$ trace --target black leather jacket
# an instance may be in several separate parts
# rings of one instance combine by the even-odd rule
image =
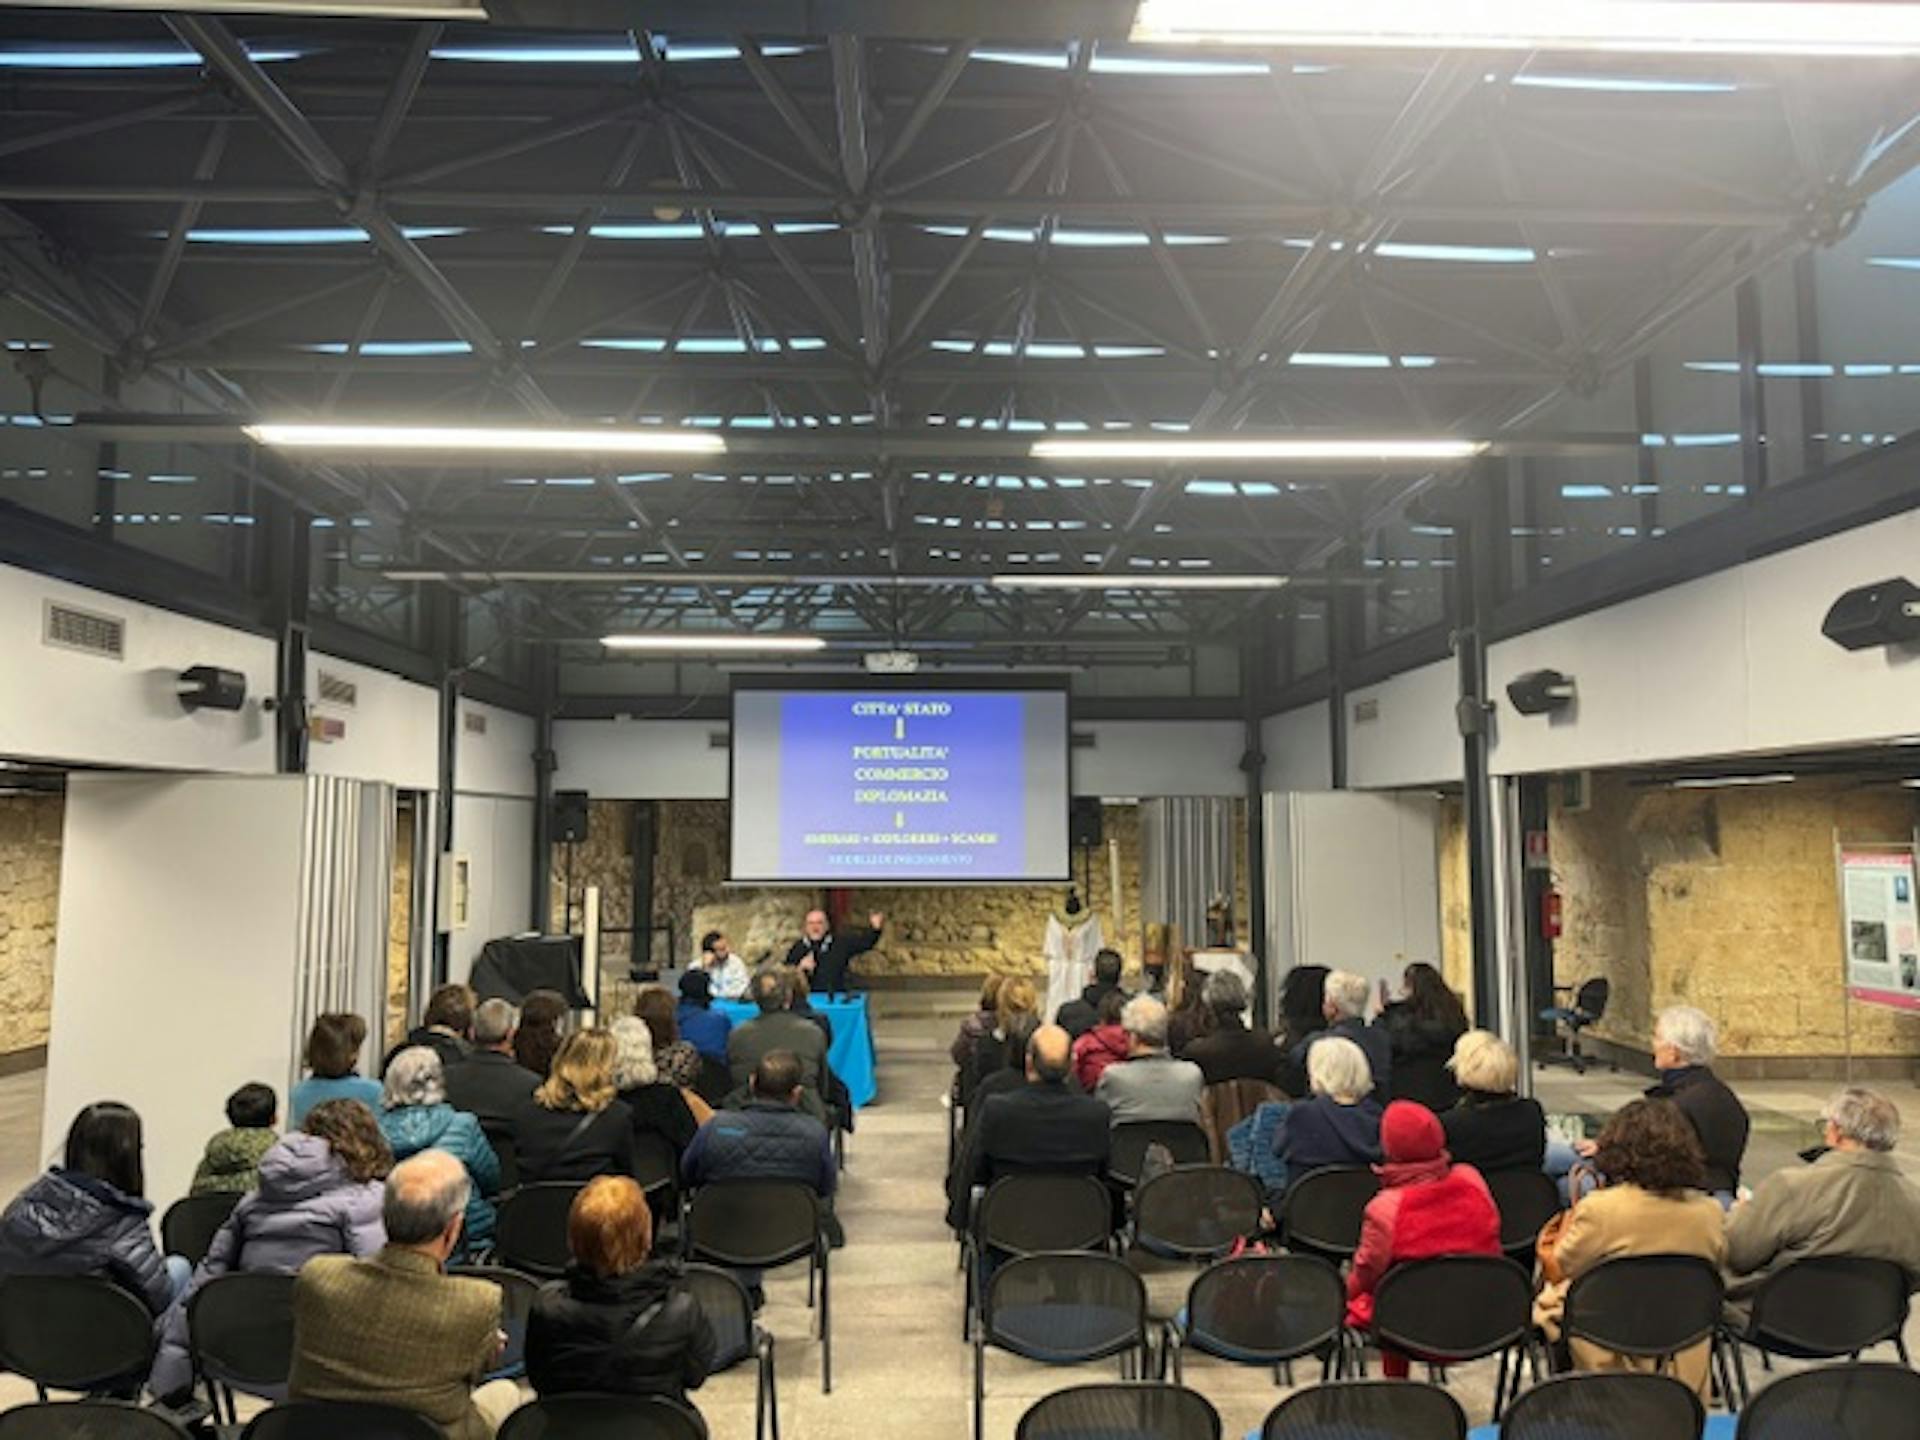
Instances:
[[[564,1279],[544,1286],[530,1314],[525,1349],[527,1377],[539,1395],[595,1392],[661,1396],[681,1401],[703,1383],[714,1360],[717,1341],[697,1301],[679,1285],[678,1267],[667,1261],[652,1261],[622,1277],[602,1278],[573,1267]]]

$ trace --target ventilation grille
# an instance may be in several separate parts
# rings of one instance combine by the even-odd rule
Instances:
[[[725,730],[709,731],[708,738],[709,749],[722,750],[730,748],[731,741],[729,732]]]
[[[124,660],[126,623],[123,619],[48,601],[45,610],[43,640],[46,645],[115,660]]]
[[[467,711],[463,713],[464,733],[475,735],[483,735],[487,732],[488,724],[485,714],[474,711]]]
[[[1380,717],[1380,702],[1376,697],[1353,702],[1353,719],[1356,724],[1360,724],[1377,722]]]
[[[317,698],[322,703],[347,708],[357,707],[357,683],[321,668],[317,678]]]
[[[1070,735],[1070,749],[1090,749],[1097,748],[1097,733],[1092,731],[1072,731]]]

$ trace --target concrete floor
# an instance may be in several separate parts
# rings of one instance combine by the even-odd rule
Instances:
[[[946,1127],[943,1100],[951,1073],[946,1046],[968,1002],[963,995],[876,995],[880,1098],[860,1117],[838,1205],[850,1242],[833,1256],[835,1391],[820,1394],[820,1350],[805,1303],[805,1271],[795,1268],[768,1277],[764,1324],[776,1338],[782,1422],[789,1440],[867,1440],[876,1423],[922,1440],[965,1440],[970,1434],[971,1354],[958,1338],[962,1290],[954,1245],[942,1222]],[[1810,1142],[1827,1087],[1756,1081],[1739,1088],[1757,1117],[1748,1182],[1793,1159],[1793,1152]],[[1113,1364],[1059,1371],[990,1353],[985,1433],[993,1440],[1007,1440],[1028,1403],[1057,1388],[1116,1377]],[[24,1075],[0,1079],[0,1195],[11,1195],[39,1169],[45,1158],[38,1134],[40,1078]],[[1196,1357],[1187,1366],[1187,1381],[1216,1404],[1230,1438],[1254,1429],[1283,1393],[1267,1373]],[[1639,1092],[1645,1081],[1600,1070],[1581,1077],[1557,1070],[1539,1078],[1540,1096],[1551,1113],[1602,1115]],[[749,1366],[711,1380],[695,1397],[717,1440],[747,1440],[753,1433],[754,1379]],[[1487,1419],[1494,1375],[1491,1362],[1455,1370],[1449,1384],[1475,1424]],[[1190,1272],[1150,1276],[1154,1310],[1165,1315],[1178,1305]],[[31,1398],[30,1389],[13,1377],[0,1377],[0,1410]],[[1892,1087],[1905,1113],[1920,1122],[1920,1089]],[[1920,1178],[1920,1154],[1902,1157]],[[1909,1337],[1920,1346],[1920,1324]]]

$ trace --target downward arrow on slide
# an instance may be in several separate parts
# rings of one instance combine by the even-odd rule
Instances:
[[[895,821],[896,829],[904,829],[905,819],[903,811],[896,811],[896,817]]]
[[[894,739],[903,741],[906,737],[905,720],[902,715],[901,717],[896,717],[895,726],[895,732]]]

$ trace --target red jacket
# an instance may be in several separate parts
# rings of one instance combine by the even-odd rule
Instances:
[[[1073,1061],[1075,1077],[1085,1093],[1092,1095],[1104,1071],[1112,1064],[1126,1061],[1130,1054],[1129,1040],[1121,1024],[1097,1026],[1078,1038],[1073,1045]]]
[[[1374,1291],[1385,1274],[1394,1264],[1455,1254],[1500,1254],[1500,1215],[1484,1180],[1473,1166],[1455,1163],[1438,1177],[1395,1184],[1390,1172],[1400,1167],[1381,1166],[1383,1189],[1366,1207],[1360,1244],[1347,1279],[1347,1324],[1360,1329],[1372,1324]]]

